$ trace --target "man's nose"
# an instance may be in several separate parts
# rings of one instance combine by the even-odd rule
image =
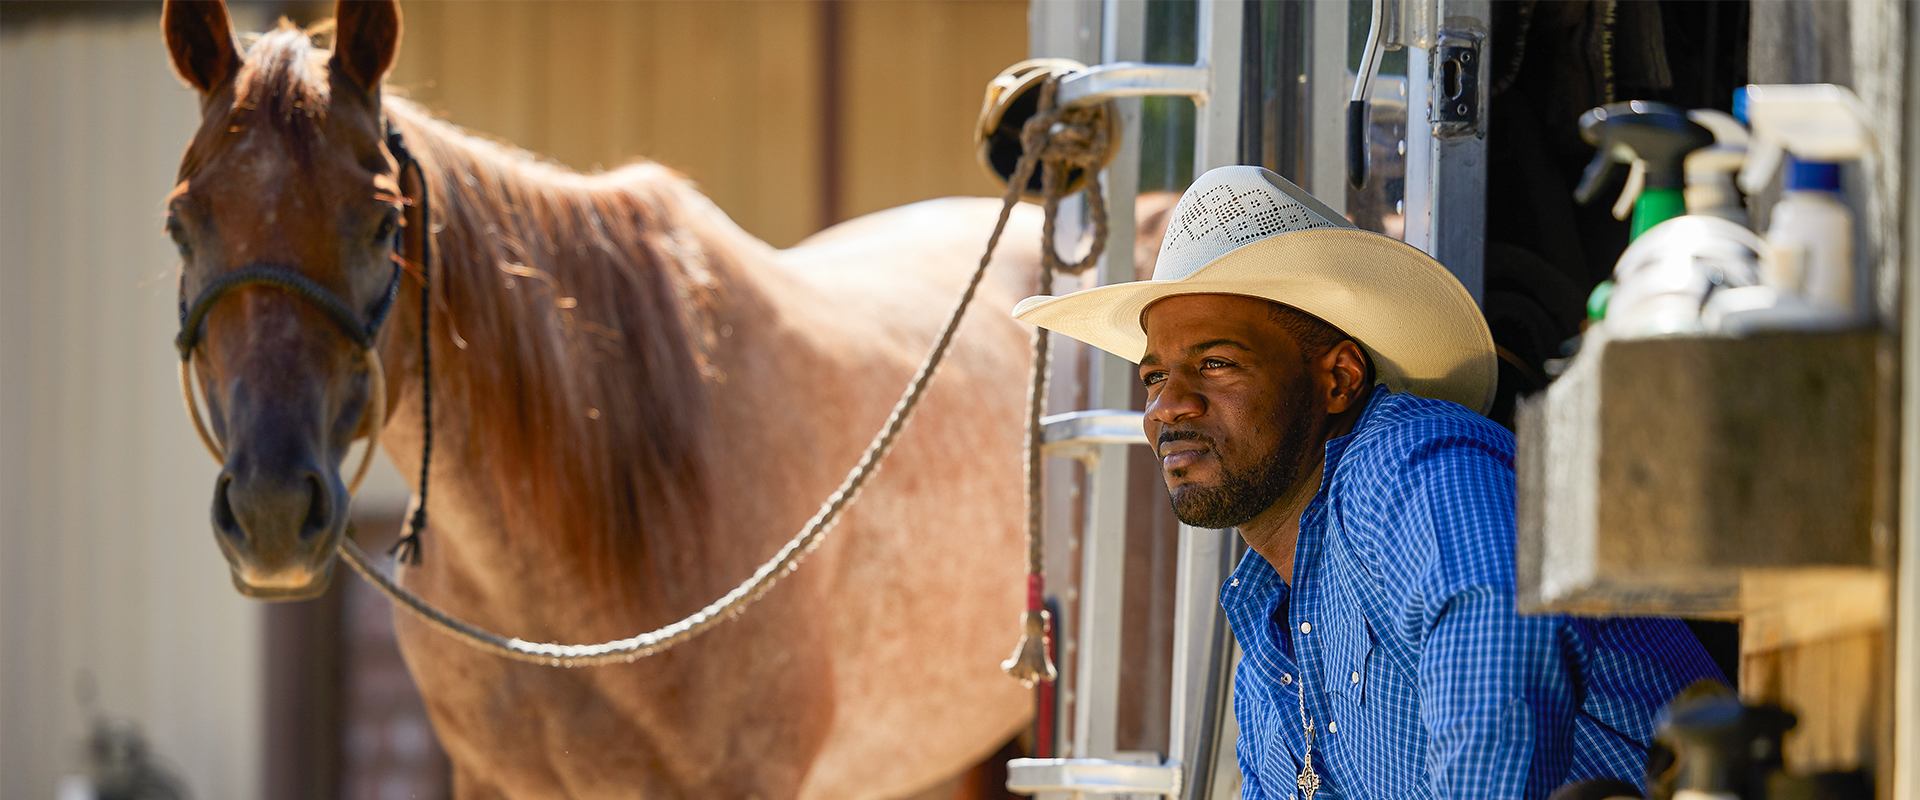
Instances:
[[[1170,375],[1162,383],[1159,390],[1148,402],[1144,416],[1150,423],[1165,425],[1204,413],[1206,405],[1204,396],[1193,390],[1192,386],[1182,378]]]

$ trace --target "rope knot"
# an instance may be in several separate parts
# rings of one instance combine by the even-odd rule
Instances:
[[[1111,104],[1065,107],[1054,104],[1059,76],[1053,75],[1041,84],[1036,113],[1025,121],[1021,130],[1022,157],[1008,185],[1022,188],[1029,183],[1034,168],[1041,172],[1041,197],[1045,211],[1042,249],[1043,276],[1056,271],[1078,275],[1098,262],[1107,244],[1108,214],[1098,172],[1115,157],[1119,144]],[[1088,253],[1077,262],[1066,262],[1056,251],[1056,223],[1059,201],[1070,194],[1066,188],[1081,183],[1093,229]]]

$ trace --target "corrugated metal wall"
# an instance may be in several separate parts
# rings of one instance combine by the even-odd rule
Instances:
[[[252,798],[259,792],[261,670],[260,607],[235,593],[211,535],[206,515],[216,469],[183,419],[174,374],[176,257],[161,230],[163,198],[173,184],[179,156],[197,122],[197,99],[173,77],[159,34],[157,9],[147,14],[74,15],[10,25],[0,32],[0,335],[0,798],[53,799],[58,776],[80,771],[87,718],[95,712],[140,723],[161,761],[185,778],[196,798]],[[83,707],[76,688],[85,673],[97,688],[93,709]]]

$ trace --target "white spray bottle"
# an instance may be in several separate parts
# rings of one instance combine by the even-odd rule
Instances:
[[[1686,112],[1687,119],[1711,131],[1715,144],[1687,154],[1684,161],[1685,181],[1684,197],[1688,214],[1718,217],[1745,227],[1750,223],[1734,178],[1745,164],[1750,138],[1747,128],[1731,114],[1711,109],[1696,109]]]
[[[1782,150],[1788,157],[1784,195],[1774,207],[1767,233],[1768,253],[1762,265],[1762,282],[1782,294],[1799,297],[1815,314],[1796,327],[1843,327],[1858,321],[1854,256],[1854,219],[1841,197],[1839,162],[1864,157],[1873,144],[1858,98],[1849,89],[1829,84],[1812,85],[1757,85],[1746,88],[1747,112],[1755,145],[1739,180],[1749,195],[1763,188],[1781,161]]]

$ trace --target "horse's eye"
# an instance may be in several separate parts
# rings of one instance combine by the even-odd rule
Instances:
[[[191,256],[191,246],[187,239],[183,226],[177,220],[169,219],[166,224],[166,231],[173,240],[180,255],[184,258]]]
[[[393,236],[398,226],[398,221],[395,215],[390,215],[383,218],[377,230],[374,240],[375,246],[388,242]]]

